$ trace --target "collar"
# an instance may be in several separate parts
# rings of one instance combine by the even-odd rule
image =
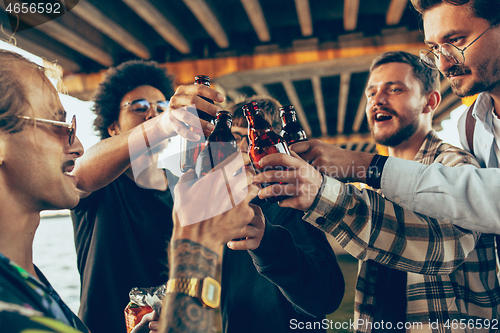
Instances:
[[[493,104],[491,95],[487,92],[483,92],[478,95],[478,96],[474,105],[474,108],[472,112],[472,115],[477,119],[484,123],[486,123],[486,119],[488,112],[492,112],[493,110]]]

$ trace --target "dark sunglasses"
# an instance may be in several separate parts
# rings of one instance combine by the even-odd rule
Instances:
[[[169,103],[169,101],[164,101],[150,102],[145,99],[139,99],[137,100],[133,100],[135,101],[125,103],[121,108],[123,108],[127,106],[130,106],[130,110],[136,113],[144,113],[148,111],[151,107],[155,107],[157,112],[159,113],[164,112],[168,109]]]
[[[18,116],[18,118],[26,120],[30,120],[36,122],[44,124],[49,124],[61,129],[65,130],[64,134],[67,134],[69,137],[69,144],[70,146],[74,143],[76,134],[76,114],[75,116],[74,114],[72,119],[71,124],[70,124],[63,122],[38,118],[31,117],[25,116]]]
[[[238,145],[243,141],[241,140],[246,139],[248,144],[250,142],[249,137],[250,136],[242,134],[234,132],[232,133],[235,138],[237,145]]]

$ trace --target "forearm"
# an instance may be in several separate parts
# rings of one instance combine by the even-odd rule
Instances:
[[[332,234],[346,251],[360,260],[373,260],[390,267],[415,273],[432,275],[449,274],[459,266],[474,248],[478,237],[475,233],[459,228],[448,222],[433,219],[416,214],[397,205],[384,198],[379,194],[370,190],[364,190],[360,191],[351,185],[346,185],[330,178],[325,178],[326,182],[320,199],[312,210],[307,213],[304,218],[309,222],[326,232]]]
[[[197,299],[181,293],[169,293],[164,297],[162,308],[160,326],[159,332],[177,332],[204,333],[213,331],[214,327],[214,310],[208,307],[204,307],[201,302]],[[211,250],[193,241],[186,239],[177,239],[172,241],[171,247],[170,264],[170,279],[175,278],[196,278],[203,279],[208,276],[215,279],[218,255]]]
[[[81,191],[88,192],[92,192],[105,186],[121,175],[126,169],[130,167],[132,161],[145,154],[148,153],[149,149],[156,146],[168,137],[173,135],[173,133],[166,133],[160,123],[161,117],[156,117],[127,132],[102,140],[87,150],[84,155],[76,161],[76,165],[73,173],[78,179],[78,187]]]
[[[500,190],[500,169],[493,168],[483,169],[478,169],[472,166],[446,167],[439,164],[433,164],[429,166],[414,162],[390,158],[384,167],[382,178],[382,192],[389,199],[399,203],[404,207],[416,212],[439,219],[447,219],[458,226],[479,232],[500,234]]]
[[[279,287],[284,296],[297,308],[303,312],[316,317],[331,313],[337,309],[342,299],[344,292],[344,280],[334,254],[323,233],[298,219],[285,227],[268,224],[264,237],[259,248],[253,251],[249,251],[258,272]]]

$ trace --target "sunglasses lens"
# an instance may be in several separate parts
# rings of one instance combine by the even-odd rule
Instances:
[[[76,134],[76,115],[73,115],[72,121],[71,124],[71,128],[68,129],[69,133],[69,144],[70,146],[74,143]]]
[[[164,112],[168,109],[169,103],[169,101],[158,101],[157,104],[157,112]]]
[[[143,113],[147,111],[148,110],[150,105],[148,101],[146,100],[136,100],[131,103],[131,110],[135,112]]]

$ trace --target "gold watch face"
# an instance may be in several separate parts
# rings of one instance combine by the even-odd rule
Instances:
[[[219,283],[214,279],[210,277],[206,277],[203,281],[203,286],[201,296],[203,303],[212,308],[217,308],[220,303],[220,298],[221,288]]]

